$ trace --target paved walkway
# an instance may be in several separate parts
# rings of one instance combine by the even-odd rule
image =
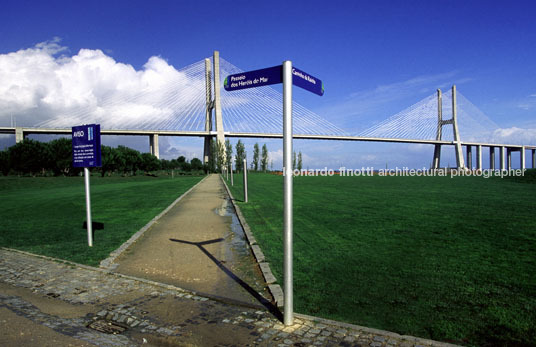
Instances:
[[[169,222],[158,222],[176,224],[173,236],[163,229],[154,233],[170,248],[143,248],[146,241],[140,240],[140,245],[123,258],[119,258],[119,270],[134,269],[132,273],[143,278],[6,249],[0,249],[0,346],[262,346],[405,346],[428,345],[447,346],[440,343],[357,326],[298,315],[294,326],[286,327],[269,311],[270,305],[260,305],[260,300],[246,287],[258,276],[239,267],[234,268],[231,262],[237,259],[231,248],[220,245],[225,242],[205,242],[221,238],[231,240],[235,237],[219,235],[208,226],[205,236],[189,222],[181,222],[173,217],[190,210],[182,204],[202,205],[206,203],[223,217],[223,225],[232,226],[225,203],[211,199],[210,195],[216,195],[225,202],[225,196],[218,187],[218,177],[212,176],[190,193],[190,199],[184,199],[169,212]],[[146,252],[159,261],[170,255],[173,266],[159,268],[144,262],[128,268],[126,260],[139,252]],[[181,277],[180,272],[191,266],[181,255],[200,262],[200,267],[217,279],[213,282],[187,281],[193,276],[202,277],[202,273],[189,272],[189,277]],[[204,282],[202,289],[213,293],[204,294],[178,287],[174,284],[194,285]],[[217,289],[221,284],[242,292],[238,298],[229,296],[226,288],[221,294]],[[222,222],[207,212],[204,218],[217,224]],[[182,229],[199,231],[195,233],[183,233]],[[170,271],[172,280],[167,280],[165,271]],[[170,238],[189,242],[170,241]],[[134,257],[131,264],[137,264]],[[174,283],[165,285],[162,281]]]
[[[117,272],[169,284],[208,295],[254,305],[261,305],[259,295],[269,298],[269,294],[265,290],[264,280],[249,249],[244,235],[229,203],[227,194],[219,176],[211,175],[198,185],[154,225],[121,256],[115,260]]]

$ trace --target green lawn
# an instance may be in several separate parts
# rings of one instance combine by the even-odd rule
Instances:
[[[0,246],[13,248],[90,265],[97,265],[131,236],[192,186],[201,180],[203,176],[184,176],[175,178],[138,176],[132,177],[102,177],[91,176],[92,220],[104,223],[104,230],[95,230],[94,235],[94,245],[91,249],[87,243],[87,231],[81,227],[86,218],[84,181],[84,177],[26,177],[22,178],[12,177],[0,177]]]
[[[294,265],[295,311],[421,337],[472,345],[534,345],[536,338],[536,206],[534,202],[536,191],[534,170],[526,180],[471,177],[458,178],[426,177],[294,177]],[[282,283],[283,242],[282,237],[282,177],[268,174],[249,174],[249,204],[242,203],[242,175],[235,175],[233,193],[264,252],[278,280]]]

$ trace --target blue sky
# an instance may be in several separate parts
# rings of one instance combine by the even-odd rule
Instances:
[[[117,62],[131,65],[139,71],[152,56],[159,56],[177,69],[196,62],[218,49],[222,57],[246,71],[275,65],[288,59],[301,69],[323,79],[326,91],[322,98],[301,90],[295,92],[295,100],[346,130],[356,132],[388,117],[430,95],[439,87],[446,89],[456,83],[460,92],[502,128],[536,129],[536,27],[534,20],[536,5],[533,1],[190,1],[22,1],[3,0],[0,15],[0,54],[15,52],[58,37],[66,55],[75,55],[82,49],[101,50]],[[416,166],[428,165],[433,150],[427,147],[408,150],[405,146],[327,143],[322,144],[322,151],[329,149],[337,153],[318,155],[318,144],[298,141],[295,147],[306,154],[312,166],[335,165],[329,158],[340,155],[346,166],[394,164]],[[185,153],[195,153],[194,147],[185,145]],[[276,153],[279,144],[273,140],[270,144]],[[418,152],[408,163],[408,153]]]

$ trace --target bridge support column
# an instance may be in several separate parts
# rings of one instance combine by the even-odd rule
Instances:
[[[482,170],[482,145],[478,145],[477,148],[476,158],[477,170]]]
[[[205,131],[212,131],[212,111],[213,107],[212,96],[211,70],[210,59],[206,58],[205,61],[205,71],[206,93],[206,104],[205,127]],[[208,164],[211,153],[211,136],[206,136],[204,139],[204,151],[203,160],[204,164]]]
[[[225,139],[223,125],[221,104],[220,81],[220,71],[219,52],[214,50],[213,61],[214,87],[214,101],[215,119],[216,127],[217,135],[216,133],[217,142],[222,144],[223,148],[223,155],[225,158]]]
[[[506,148],[503,146],[501,146],[500,149],[500,171],[505,170],[505,152]]]
[[[520,169],[524,170],[526,168],[525,161],[525,148],[526,147],[522,146],[520,152]]]
[[[16,127],[15,130],[15,137],[16,143],[22,142],[25,138],[24,132],[22,127]]]
[[[454,84],[452,87],[452,121],[456,151],[456,155],[457,167],[460,169],[465,167],[461,142],[458,129],[457,117],[456,100],[456,87]]]
[[[466,145],[466,162],[467,168],[471,170],[472,168],[472,146],[468,145]]]
[[[491,146],[489,148],[490,164],[490,168],[491,170],[495,170],[495,147]]]
[[[532,154],[532,167],[533,169],[536,168],[536,149],[533,149],[531,150]]]
[[[507,147],[506,149],[507,153],[507,170],[510,170],[512,166],[511,156],[512,150],[512,149]]]
[[[149,136],[150,144],[150,153],[158,158],[159,158],[159,151],[158,134],[153,134]]]
[[[441,146],[442,145],[436,144],[434,150],[434,154],[432,166],[433,169],[439,169],[440,165]]]
[[[442,127],[443,123],[442,118],[442,97],[441,90],[439,89],[437,90],[438,110],[438,122],[436,136],[436,140],[441,140],[442,134]],[[434,147],[434,155],[433,159],[432,168],[436,170],[440,167],[441,145],[437,143]]]

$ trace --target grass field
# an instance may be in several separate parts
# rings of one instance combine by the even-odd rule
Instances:
[[[294,177],[294,265],[295,311],[416,336],[471,345],[534,345],[536,340],[536,206],[534,202],[536,194],[535,171],[525,179],[416,177]],[[236,175],[233,193],[264,252],[278,280],[282,284],[282,200],[283,180],[281,176],[265,174],[249,174],[249,204],[242,203],[242,175]]]
[[[104,230],[94,230],[94,245],[91,249],[87,244],[87,231],[81,227],[86,218],[84,182],[84,177],[38,177],[34,178],[0,177],[0,246],[13,248],[90,265],[97,265],[138,230],[158,214],[184,192],[204,177],[198,176],[185,176],[176,178],[139,176],[131,177],[111,177],[101,178],[93,175],[91,182],[92,220],[104,223]]]

